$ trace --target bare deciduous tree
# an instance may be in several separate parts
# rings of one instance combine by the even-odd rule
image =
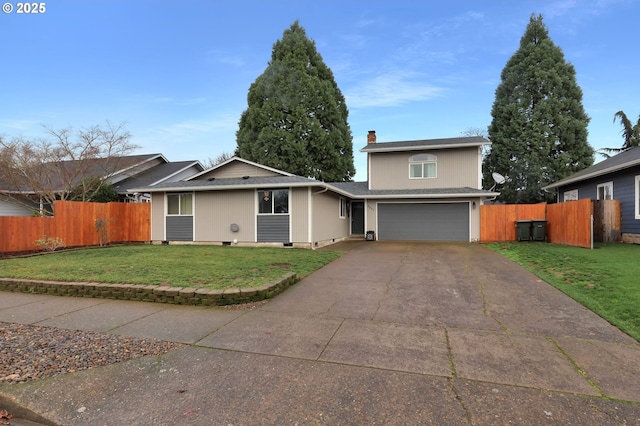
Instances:
[[[212,167],[225,161],[226,161],[234,156],[232,153],[224,152],[223,152],[214,158],[209,157],[204,163],[205,170]]]
[[[0,138],[0,193],[34,210],[41,209],[42,204],[53,206],[54,200],[65,200],[72,196],[83,201],[91,201],[91,194],[98,192],[102,185],[110,185],[108,177],[124,166],[124,157],[138,147],[130,142],[131,135],[125,128],[123,123],[117,125],[107,122],[103,125],[96,125],[78,130],[72,128],[54,129],[45,127],[50,138],[31,140],[20,137],[7,141]]]

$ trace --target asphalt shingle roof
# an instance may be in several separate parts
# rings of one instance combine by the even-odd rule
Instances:
[[[323,185],[323,183],[312,179],[298,176],[271,176],[267,177],[231,178],[225,178],[210,180],[196,180],[162,183],[148,187],[129,188],[132,190],[143,192],[164,192],[167,190],[219,190],[242,187],[249,189],[259,187],[263,188],[269,186],[277,187],[294,186]]]
[[[138,174],[116,184],[116,188],[120,193],[125,192],[129,189],[153,185],[157,182],[170,176],[198,162],[195,161],[180,161],[160,164],[145,170]]]
[[[495,195],[494,192],[466,187],[456,188],[411,189],[375,190],[368,190],[368,182],[333,182],[328,184],[352,195],[356,197],[389,197],[396,196],[400,197],[413,196],[445,196],[458,195],[481,196],[490,196]]]
[[[490,144],[490,141],[480,136],[474,136],[472,137],[460,137],[454,138],[432,139],[406,141],[384,142],[371,143],[360,149],[361,152],[380,152],[405,151],[427,149],[435,149],[450,148],[466,146],[480,146]]]
[[[568,177],[551,184],[542,189],[555,188],[568,184],[577,182],[595,177],[600,176],[637,165],[640,165],[640,147],[634,147],[602,161],[576,173]]]

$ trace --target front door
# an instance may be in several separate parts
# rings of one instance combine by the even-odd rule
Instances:
[[[351,201],[351,211],[352,223],[351,234],[358,235],[365,233],[364,226],[364,201]]]

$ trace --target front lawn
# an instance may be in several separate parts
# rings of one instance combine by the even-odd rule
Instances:
[[[58,252],[24,258],[0,259],[0,277],[66,281],[76,281],[112,283],[151,284],[214,289],[255,287],[263,285],[289,272],[295,272],[300,279],[339,257],[342,253],[333,251],[315,251],[303,249],[259,248],[193,245],[131,245]]]
[[[487,247],[514,261],[585,306],[636,339],[640,341],[640,246],[625,244],[596,244],[595,250],[543,243],[502,243],[486,244]]]

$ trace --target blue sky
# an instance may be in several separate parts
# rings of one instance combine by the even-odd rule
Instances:
[[[171,161],[207,159],[235,151],[235,134],[250,84],[264,71],[270,58],[272,45],[297,18],[332,71],[346,99],[353,139],[357,181],[366,179],[366,156],[358,150],[366,144],[367,130],[376,130],[378,141],[388,141],[456,137],[468,128],[486,128],[491,122],[490,111],[502,69],[517,47],[532,13],[541,13],[553,41],[563,50],[566,60],[574,64],[589,122],[589,143],[595,148],[621,146],[620,123],[613,123],[613,113],[621,109],[635,122],[640,112],[640,57],[638,53],[640,2],[629,0],[486,1],[352,0],[247,1],[243,0],[179,1],[58,0],[45,2],[46,12],[38,15],[18,15],[15,11],[0,14],[0,38],[2,45],[0,112],[0,136],[36,138],[44,136],[43,126],[80,128],[106,122],[125,122],[134,143],[141,147],[136,153],[162,153]]]

